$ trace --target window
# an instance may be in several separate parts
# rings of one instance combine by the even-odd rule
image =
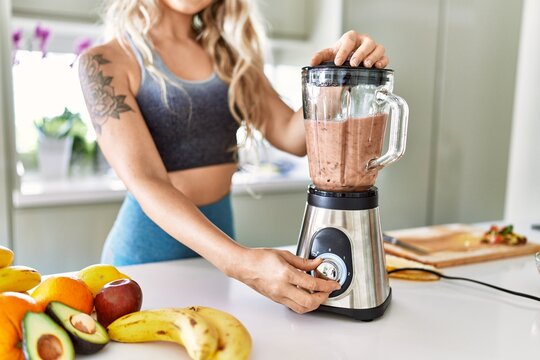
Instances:
[[[80,113],[82,121],[86,124],[90,124],[88,115],[80,87],[76,66],[72,66],[76,56],[72,53],[47,53],[45,58],[40,51],[18,50],[16,56],[13,71],[14,104],[16,124],[16,138],[17,152],[22,155],[30,154],[36,151],[38,132],[33,122],[43,116],[51,117],[62,113],[66,108],[75,113]],[[95,134],[89,130],[86,137],[87,141],[91,142],[95,140]],[[26,166],[32,168],[31,163]]]
[[[84,175],[96,172],[97,160],[97,147],[95,143],[95,135],[91,128],[88,114],[79,84],[77,66],[77,53],[89,46],[99,37],[100,29],[96,25],[54,21],[44,21],[26,18],[12,18],[12,39],[14,51],[12,62],[16,147],[18,158],[17,172],[21,176],[33,178],[43,175],[43,170],[39,166],[38,138],[40,133],[35,125],[36,121],[61,115],[67,109],[71,113],[81,115],[70,117],[74,125],[71,134],[73,139],[73,151],[66,167],[71,175]]]

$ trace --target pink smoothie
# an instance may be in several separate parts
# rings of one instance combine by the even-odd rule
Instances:
[[[343,121],[305,120],[305,124],[310,175],[315,186],[319,189],[329,191],[339,191],[348,192],[365,190],[374,185],[377,175],[377,170],[367,170],[369,161],[380,156],[382,151],[387,120],[387,114],[378,114],[362,118],[353,118]]]

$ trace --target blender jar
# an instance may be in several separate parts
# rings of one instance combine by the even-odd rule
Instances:
[[[408,106],[403,99],[393,94],[393,71],[388,69],[352,67],[347,63],[342,66],[337,66],[332,63],[324,63],[318,66],[302,68],[302,83],[303,105],[310,176],[316,188],[324,191],[343,192],[363,191],[374,185],[379,170],[396,161],[402,156],[405,150],[408,116]],[[388,117],[390,120],[389,148],[385,154],[381,157]]]

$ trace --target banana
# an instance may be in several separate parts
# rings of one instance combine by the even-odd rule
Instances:
[[[217,348],[218,342],[218,335],[217,330],[208,323],[205,318],[188,309],[180,308],[164,308],[166,309],[145,310],[128,314],[116,320],[107,327],[111,339],[118,342],[124,342],[131,343],[136,342],[165,341],[177,343],[184,346],[187,352],[192,359],[198,360],[211,359]]]
[[[14,255],[13,251],[10,249],[6,247],[2,246],[0,246],[0,268],[3,268],[11,265],[13,261]]]
[[[241,360],[248,359],[252,348],[252,340],[250,334],[240,321],[233,316],[225,312],[211,308],[199,306],[195,306],[189,308],[204,318],[212,326],[216,328],[219,336],[217,350],[212,359],[219,360]]]
[[[0,292],[10,291],[19,292],[23,292],[29,290],[38,285],[41,281],[41,275],[35,269],[25,266],[9,266],[0,269]]]
[[[130,277],[120,272],[117,268],[112,265],[106,264],[95,264],[87,267],[81,270],[77,273],[77,277],[85,283],[90,289],[94,298],[104,285],[112,281],[122,279],[130,279]]]

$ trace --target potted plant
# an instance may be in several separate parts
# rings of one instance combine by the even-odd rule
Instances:
[[[70,162],[73,144],[73,137],[71,133],[75,123],[80,121],[80,115],[71,113],[66,107],[61,115],[52,117],[42,117],[34,122],[35,126],[38,131],[38,158],[39,170],[42,176],[46,178],[62,178],[67,176]]]
[[[76,116],[73,121],[72,128],[69,135],[73,138],[72,152],[70,166],[72,176],[82,176],[92,174],[96,172],[98,155],[97,152],[98,148],[95,140],[89,140],[87,136],[88,128],[79,116]]]

